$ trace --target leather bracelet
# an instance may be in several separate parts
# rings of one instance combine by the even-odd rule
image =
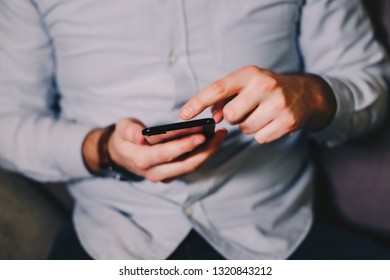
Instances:
[[[105,128],[100,137],[98,143],[98,147],[99,165],[100,169],[109,167],[110,166],[114,164],[109,153],[108,146],[108,141],[110,137],[115,130],[115,124],[113,124]]]
[[[100,171],[99,175],[105,177],[109,177],[113,178],[118,181],[139,181],[143,180],[143,178],[132,173],[128,171],[122,167],[116,164],[112,159],[109,153],[108,145],[109,139],[112,134],[115,130],[115,123],[105,128],[99,139],[98,144],[99,167]]]

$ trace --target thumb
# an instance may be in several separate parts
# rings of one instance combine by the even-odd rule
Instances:
[[[137,119],[131,118],[125,118],[117,122],[117,126],[116,129],[119,134],[120,137],[125,140],[135,144],[144,144],[147,142],[142,134],[142,130],[146,127],[145,126],[142,122]]]

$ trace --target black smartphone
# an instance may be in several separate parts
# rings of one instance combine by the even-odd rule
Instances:
[[[196,133],[200,133],[204,134],[206,138],[210,138],[214,135],[215,127],[215,122],[213,118],[203,118],[205,119],[200,119],[168,124],[150,127],[143,129],[142,134],[150,144],[154,144],[168,141],[173,139],[178,138],[192,134]]]

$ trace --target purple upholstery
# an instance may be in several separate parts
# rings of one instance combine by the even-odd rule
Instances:
[[[390,122],[388,118],[385,125],[381,131],[377,134],[372,136],[368,139],[342,145],[333,149],[322,148],[320,152],[320,160],[325,172],[325,177],[328,179],[336,206],[345,219],[355,224],[388,233],[390,233]],[[376,1],[368,0],[364,2],[375,26],[378,37],[389,51],[390,47],[390,1],[386,0],[378,0]]]
[[[378,38],[382,41],[385,46],[387,50],[390,50],[390,19],[389,15],[390,11],[390,1],[386,0],[374,0],[376,1],[368,0],[362,0],[367,10],[370,15],[374,25]]]
[[[344,217],[349,221],[362,226],[390,233],[390,127],[388,126],[386,132],[376,139],[371,139],[366,141],[346,144],[333,149],[322,149],[321,154],[321,161],[333,195],[335,205]]]
[[[73,199],[67,189],[65,185],[60,183],[52,183],[48,184],[42,184],[41,187],[53,198],[56,203],[67,212],[70,213],[74,203]]]

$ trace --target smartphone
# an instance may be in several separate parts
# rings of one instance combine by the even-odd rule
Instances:
[[[150,127],[143,129],[142,133],[145,138],[149,144],[153,144],[165,142],[174,139],[186,136],[192,134],[196,133],[200,133],[204,134],[206,138],[210,138],[214,135],[215,127],[215,122],[213,118],[203,118],[205,119],[200,119],[168,124]]]

